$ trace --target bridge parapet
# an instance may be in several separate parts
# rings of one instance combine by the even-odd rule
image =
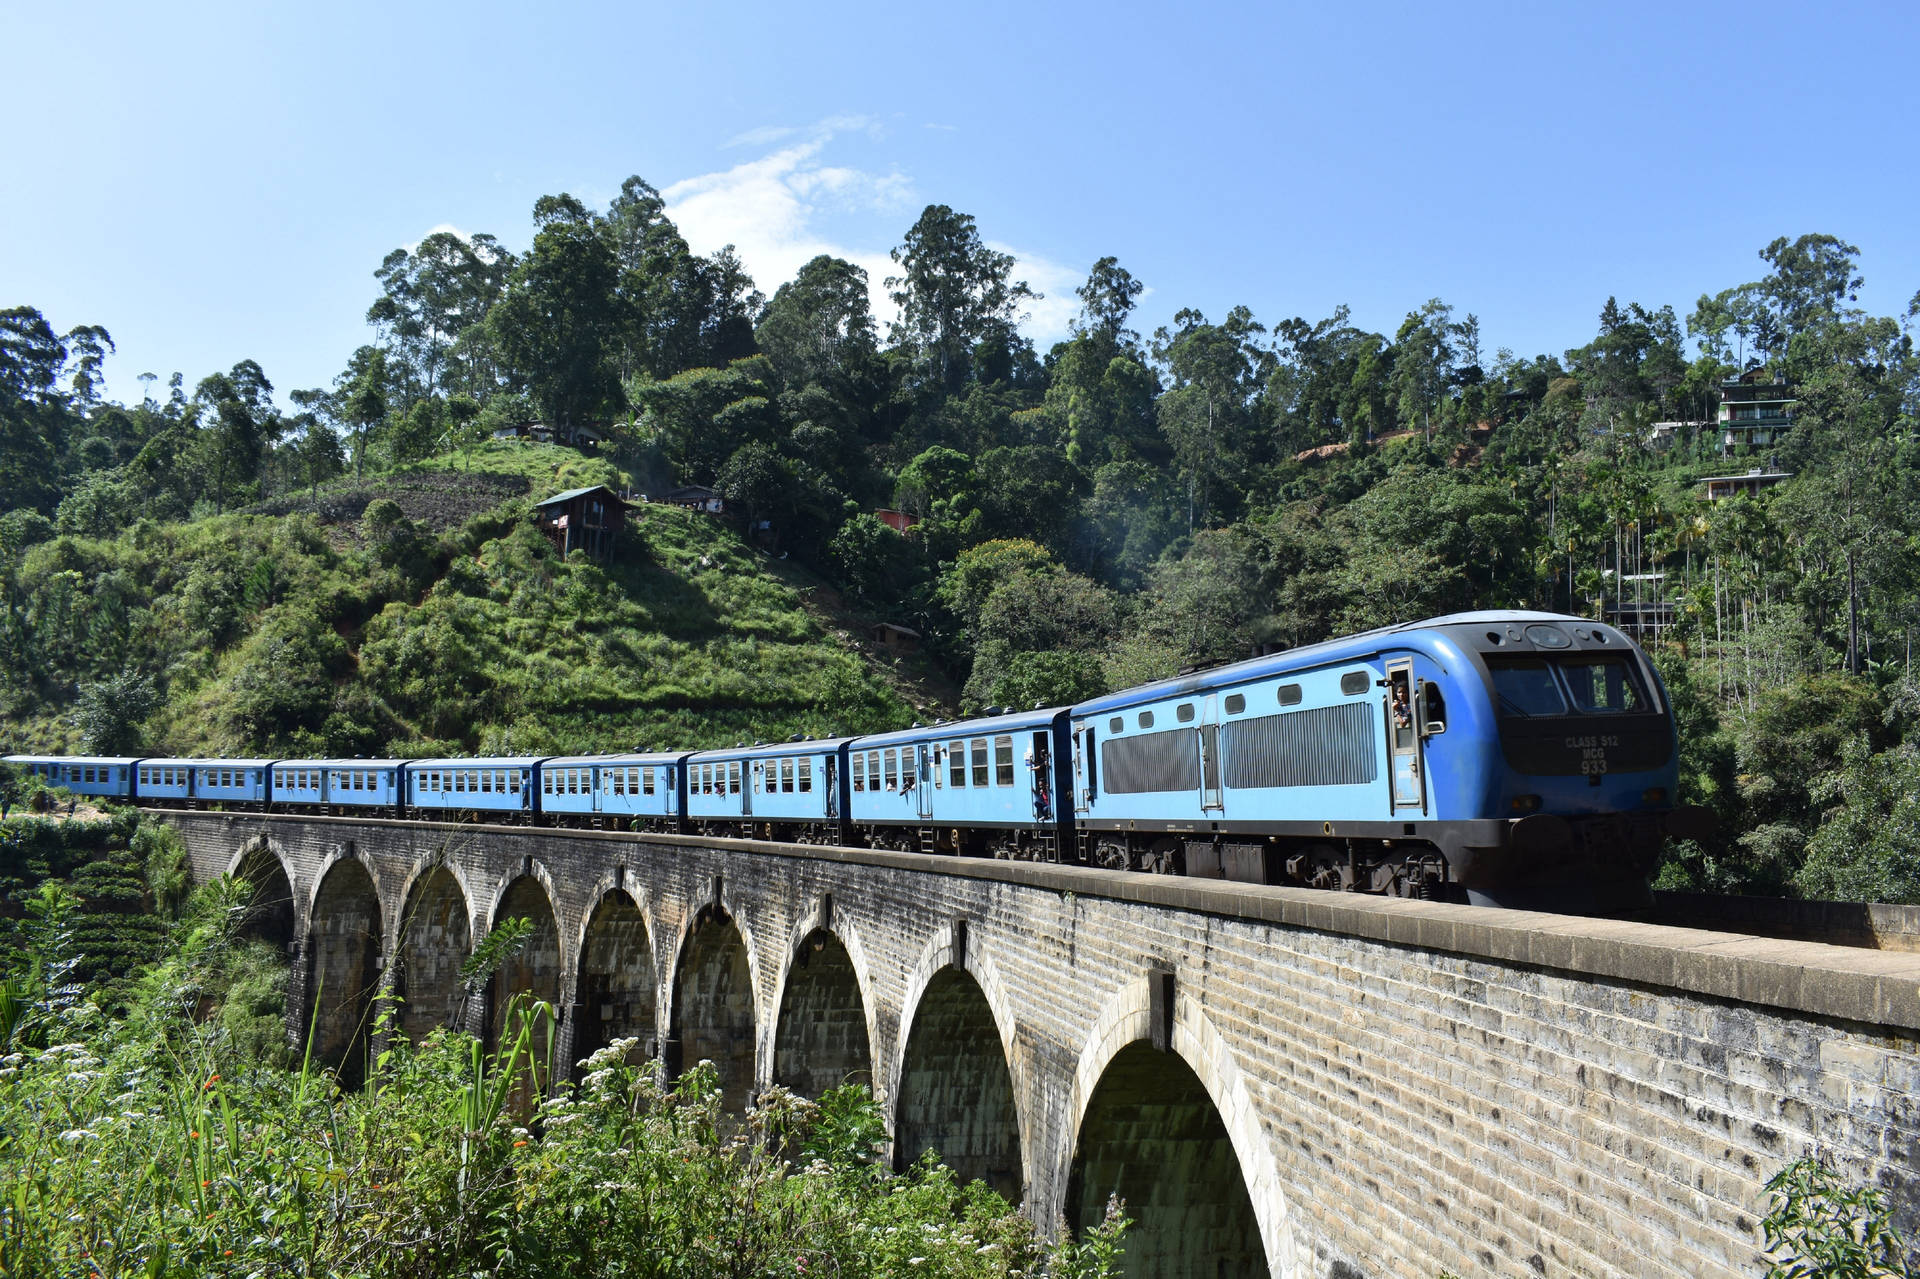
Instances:
[[[1084,1224],[1116,1189],[1142,1223],[1134,1244],[1181,1273],[1364,1277],[1447,1271],[1515,1275],[1748,1275],[1756,1270],[1767,1177],[1816,1146],[1851,1179],[1884,1187],[1911,1232],[1920,1220],[1920,956],[1677,928],[1027,864],[661,836],[170,812],[203,877],[270,850],[292,887],[299,1017],[320,973],[365,960],[318,911],[380,930],[371,967],[424,1007],[453,1008],[432,975],[457,966],[425,951],[470,944],[494,926],[496,905],[541,891],[551,911],[564,1052],[636,1032],[672,1059],[693,1044],[734,1072],[740,1093],[780,1078],[810,1089],[847,1075],[871,1082],[904,1145],[931,1140],[954,1163],[1022,1195],[1039,1220]],[[484,1031],[484,1009],[434,1012]],[[426,884],[437,885],[432,928],[418,924]],[[464,900],[467,941],[451,918],[454,891]]]

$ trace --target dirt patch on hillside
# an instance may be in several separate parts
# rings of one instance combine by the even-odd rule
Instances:
[[[312,514],[338,543],[358,548],[362,544],[360,521],[367,507],[380,498],[394,501],[408,519],[428,532],[439,533],[461,526],[474,517],[508,499],[524,495],[532,488],[527,477],[481,472],[432,471],[388,477],[322,490],[319,495],[293,494],[249,508],[249,513],[276,517],[302,513]]]

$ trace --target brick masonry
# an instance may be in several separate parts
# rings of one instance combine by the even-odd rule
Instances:
[[[1043,1223],[1086,1212],[1069,1198],[1087,1178],[1141,1185],[1113,1152],[1139,1140],[1142,1164],[1172,1178],[1222,1166],[1239,1181],[1158,1195],[1191,1218],[1148,1222],[1138,1246],[1165,1254],[1169,1273],[1217,1273],[1204,1257],[1176,1258],[1182,1240],[1257,1238],[1268,1273],[1289,1276],[1731,1276],[1757,1273],[1765,1182],[1781,1165],[1817,1146],[1853,1180],[1883,1187],[1911,1233],[1920,1223],[1920,956],[1659,926],[1023,864],[671,837],[210,813],[171,813],[203,878],[267,853],[284,865],[294,895],[295,989],[311,998],[316,974],[381,972],[400,946],[414,885],[458,883],[472,938],[484,937],[499,907],[542,889],[553,923],[527,980],[558,991],[566,1051],[582,1016],[581,958],[649,947],[653,1007],[627,1013],[636,1029],[601,1025],[581,1041],[686,1024],[730,1033],[748,1007],[755,1086],[775,1072],[778,1008],[834,1008],[833,1051],[865,1064],[891,1118],[906,1064],[974,1047],[909,1034],[930,988],[943,1026],[966,1021],[954,969],[986,1012],[1007,1066],[1025,1203]],[[794,963],[823,928],[849,958],[861,1008],[848,1010],[844,971]],[[1179,1057],[1161,1094],[1140,1045]],[[787,985],[831,976],[836,991],[788,999]],[[599,938],[588,923],[610,898],[628,909],[600,911],[624,931]],[[1234,1158],[1223,1162],[1195,1143],[1224,1128]],[[1242,1230],[1220,1206],[1239,1194],[1254,1219]],[[866,1054],[847,1053],[847,1027],[865,1020]],[[675,1008],[718,989],[729,1009]],[[1083,1126],[1100,1152],[1075,1169]],[[441,908],[430,928],[459,938]]]

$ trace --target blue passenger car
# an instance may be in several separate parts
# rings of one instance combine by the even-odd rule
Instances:
[[[405,803],[421,817],[464,818],[493,816],[532,820],[541,757],[517,757],[509,758],[461,758],[412,760],[403,768]]]
[[[227,760],[183,758],[149,758],[138,761],[136,786],[143,801],[190,806],[209,804],[264,805],[268,799],[269,773],[275,761],[265,759]]]
[[[1052,709],[928,726],[856,739],[849,750],[850,808],[854,825],[875,845],[917,850],[1049,860],[1072,854],[1072,816],[1059,802],[1068,782],[1067,709]]]
[[[1643,893],[1647,872],[1672,821],[1676,769],[1673,725],[1657,675],[1639,649],[1613,627],[1551,614],[1483,611],[1388,628],[1132,689],[1075,706],[1071,720],[1074,802],[1085,859],[1110,866],[1342,888],[1446,896],[1530,906],[1573,894]]]
[[[541,815],[559,824],[664,830],[677,828],[679,813],[677,775],[684,753],[655,752],[630,755],[555,757],[544,760],[539,771],[538,805]]]
[[[63,787],[77,795],[107,798],[129,799],[135,796],[135,769],[141,761],[132,757],[68,757],[16,755],[6,757],[6,762],[25,767],[49,786]]]
[[[845,748],[848,738],[770,744],[694,753],[685,757],[686,815],[691,827],[717,833],[764,834],[771,838],[809,842],[841,842],[846,808]]]
[[[369,809],[397,809],[402,795],[402,775],[408,761],[393,759],[336,759],[328,760],[282,760],[273,764],[270,795],[275,806],[318,809],[344,808],[359,811]]]

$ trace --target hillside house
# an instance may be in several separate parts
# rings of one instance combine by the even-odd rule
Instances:
[[[1791,477],[1792,473],[1778,471],[1771,468],[1754,467],[1745,474],[1703,478],[1700,482],[1704,487],[1704,496],[1709,501],[1719,501],[1742,495],[1755,495],[1778,484]]]
[[[563,556],[579,548],[597,559],[605,560],[610,556],[625,524],[627,501],[604,484],[558,493],[536,505],[536,517],[542,531]]]
[[[1722,435],[1722,456],[1731,456],[1735,451],[1769,447],[1776,443],[1791,426],[1795,395],[1788,383],[1774,380],[1762,369],[1755,369],[1722,384],[1718,422]]]

